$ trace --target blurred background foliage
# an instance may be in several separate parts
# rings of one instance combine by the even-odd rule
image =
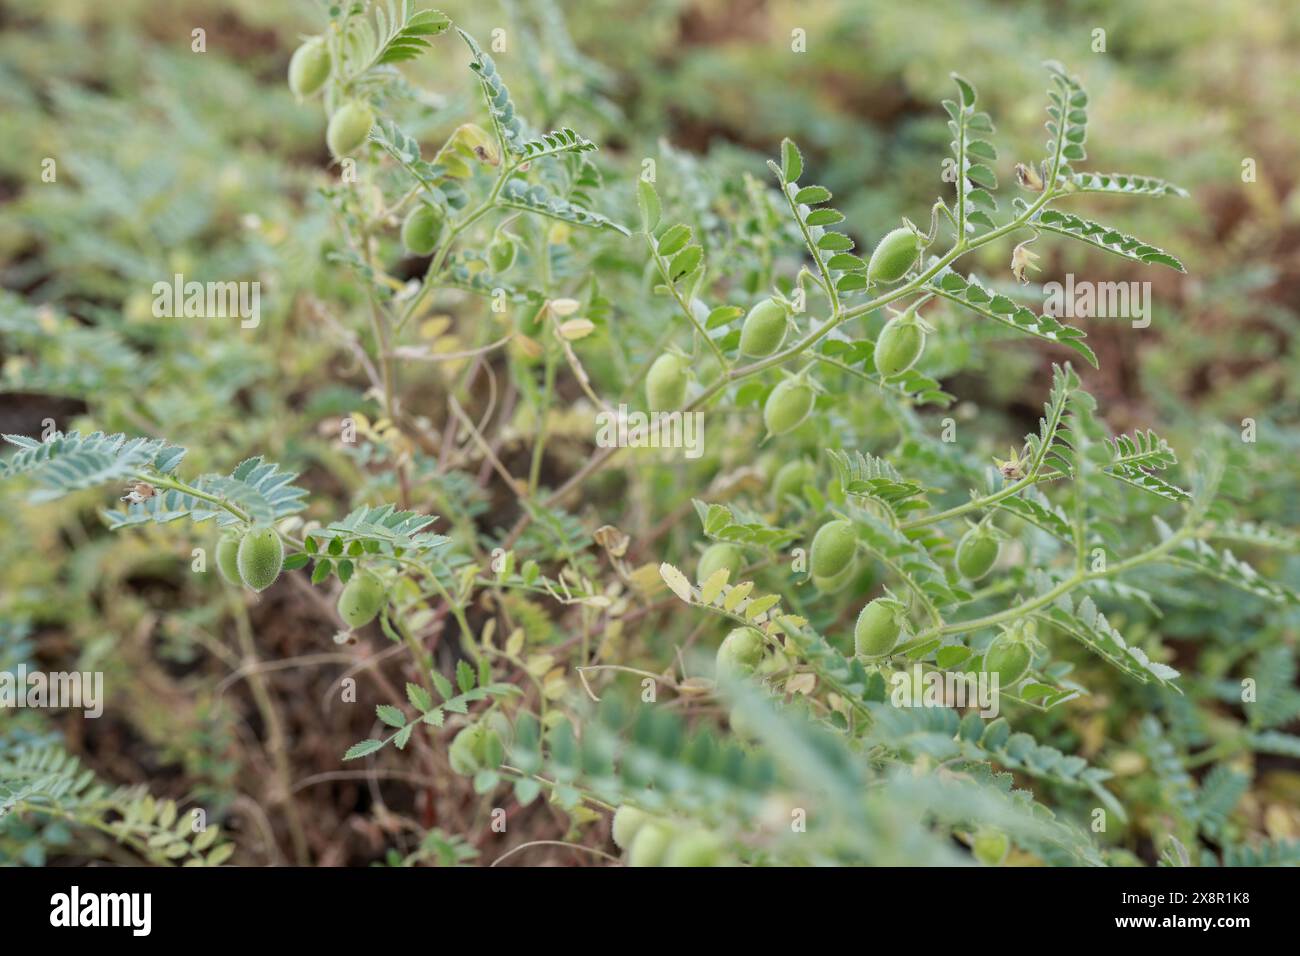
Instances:
[[[633,222],[632,181],[644,156],[660,157],[665,205],[710,236],[715,272],[742,230],[722,225],[764,211],[753,191],[771,186],[763,161],[790,135],[868,247],[904,215],[920,223],[937,194],[948,135],[939,104],[956,69],[978,85],[1008,161],[1042,152],[1043,59],[1058,59],[1086,81],[1091,97],[1090,169],[1154,174],[1190,189],[1190,200],[1094,200],[1097,218],[1177,252],[1189,275],[1146,273],[1073,244],[1040,242],[1039,282],[1073,273],[1153,281],[1153,325],[1138,335],[1121,319],[1085,323],[1102,368],[1081,373],[1113,428],[1156,427],[1186,459],[1210,429],[1259,422],[1240,494],[1246,516],[1300,526],[1300,311],[1300,117],[1294,108],[1300,58],[1300,5],[1249,0],[1124,2],[782,2],[778,0],[609,0],[463,3],[439,5],[480,39],[505,28],[510,46],[496,57],[522,110],[540,127],[570,125],[598,143],[606,184],[596,208]],[[339,452],[329,428],[342,413],[377,412],[351,357],[309,302],[359,303],[352,276],[328,258],[336,234],[317,189],[329,182],[320,107],[296,105],[283,80],[290,51],[322,23],[316,4],[246,0],[0,0],[0,431],[37,435],[43,424],[167,437],[190,448],[187,469],[222,470],[255,453],[303,472],[320,518],[340,514],[351,495],[383,497],[392,479]],[[62,714],[4,713],[7,734],[59,738],[103,778],[197,801],[238,817],[240,863],[279,862],[289,841],[275,836],[285,795],[265,793],[275,736],[255,698],[325,700],[333,683],[307,663],[356,662],[329,642],[329,608],[307,588],[281,586],[249,609],[188,566],[190,549],[205,542],[164,527],[107,535],[97,516],[105,495],[86,491],[73,507],[0,504],[0,666],[28,659],[51,669],[104,670],[112,704],[99,722]],[[285,708],[299,816],[308,817],[315,862],[365,864],[410,841],[372,780],[310,781],[337,768],[341,745],[366,735],[366,720]],[[1218,708],[1230,707],[1233,668],[1257,654],[1294,681],[1295,615],[1189,594],[1153,626],[1169,641],[1209,642],[1187,699],[1161,715],[1178,748],[1214,742]],[[1171,784],[1159,774],[1146,690],[1122,686],[1036,725],[1039,738],[1115,769],[1122,800],[1151,811],[1110,841],[1151,862]],[[960,420],[976,430],[971,455],[982,460],[1034,426],[1054,357],[1018,342],[968,355],[955,343],[936,353]],[[612,470],[595,485],[608,521],[684,556],[696,538],[680,475],[660,468],[642,482]],[[432,142],[479,110],[462,49],[445,42],[409,67],[408,131]],[[152,317],[150,286],[180,271],[189,279],[258,279],[263,286],[259,329],[215,321],[200,327]],[[1241,836],[1300,837],[1296,760],[1264,757],[1228,826]],[[643,280],[644,253],[631,243],[606,242],[594,252],[609,273],[607,323],[644,347],[659,337],[620,304]],[[0,826],[0,862],[97,856],[58,824],[37,839],[12,822]],[[439,511],[479,519],[480,534],[500,533],[491,492],[449,476],[429,492]],[[571,472],[589,451],[586,420],[564,422],[547,476]],[[589,362],[605,396],[627,385],[630,360],[616,348]],[[752,445],[711,451],[692,486],[753,461]],[[552,640],[548,610],[524,602],[512,609],[542,645]],[[419,859],[469,857],[438,828],[420,843]],[[1300,562],[1285,553],[1262,559],[1261,568],[1296,587]],[[407,384],[418,396],[444,388],[438,370],[413,372]],[[438,793],[438,821],[454,820],[472,797]],[[257,660],[300,661],[279,671],[220,680]],[[982,273],[1006,276],[1005,248],[980,253]],[[566,825],[537,810],[533,835],[563,835]],[[401,793],[402,810],[431,821],[419,794]],[[1052,803],[1087,813],[1086,799],[1051,793]],[[524,436],[534,427],[523,402],[511,427]],[[871,402],[849,419],[868,434]],[[794,29],[806,31],[807,53],[790,51]],[[439,418],[442,403],[429,398],[414,411]],[[206,53],[191,51],[193,29],[206,30]],[[45,158],[58,164],[55,183],[40,179]],[[1105,29],[1105,53],[1093,52],[1095,29]]]

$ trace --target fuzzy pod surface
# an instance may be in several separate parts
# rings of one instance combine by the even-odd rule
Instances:
[[[856,569],[855,563],[851,561],[840,573],[829,577],[813,576],[812,581],[818,592],[824,594],[832,594],[841,591],[853,580]]]
[[[516,256],[517,248],[515,242],[508,237],[502,236],[494,240],[488,247],[487,256],[490,269],[495,274],[501,274],[507,271],[513,266]]]
[[[322,38],[317,37],[305,42],[297,48],[291,58],[288,70],[288,83],[293,94],[300,100],[312,95],[322,88],[330,76],[331,60],[327,45]]]
[[[844,519],[835,519],[822,525],[815,534],[810,549],[810,571],[814,577],[832,578],[841,573],[849,566],[856,552],[856,534],[852,523]]]
[[[922,353],[925,343],[925,332],[912,318],[904,315],[894,317],[884,326],[875,343],[874,360],[878,372],[887,378],[899,375],[913,366]]]
[[[635,867],[653,867],[660,866],[673,836],[672,830],[665,823],[658,821],[649,821],[639,830],[633,839],[628,854],[628,865]]]
[[[620,849],[627,850],[635,837],[642,827],[655,818],[636,807],[625,804],[618,807],[613,817],[611,828],[611,834],[615,843]]]
[[[401,241],[406,250],[413,255],[426,256],[432,254],[436,246],[443,227],[443,215],[439,209],[424,203],[418,203],[404,218],[401,229]]]
[[[798,494],[804,485],[812,482],[816,474],[815,466],[804,458],[787,462],[778,469],[771,483],[771,495],[773,507],[780,508],[788,496]]]
[[[715,664],[718,674],[736,678],[750,676],[758,666],[762,659],[764,648],[764,639],[758,631],[749,627],[741,627],[731,630],[718,648]]]
[[[237,549],[237,566],[240,578],[245,585],[255,591],[263,591],[277,579],[283,566],[284,553],[282,541],[272,527],[251,528],[243,537]]]
[[[777,384],[768,396],[763,409],[764,423],[770,435],[780,435],[790,431],[802,423],[811,411],[815,400],[815,393],[812,387],[799,379],[786,379]]]
[[[785,306],[777,300],[769,297],[761,301],[752,307],[746,317],[742,326],[739,348],[742,355],[758,358],[767,356],[777,351],[784,339],[787,328],[788,316]]]
[[[897,643],[900,631],[896,607],[880,598],[870,602],[862,608],[855,624],[854,634],[855,652],[859,657],[868,658],[879,657],[889,653]]]
[[[216,549],[216,561],[219,572],[226,582],[235,586],[241,586],[243,582],[239,572],[238,555],[240,540],[238,535],[231,533],[226,533],[219,539]]]
[[[337,159],[353,152],[366,141],[374,122],[374,113],[366,103],[358,101],[351,101],[338,108],[331,117],[327,129],[327,144],[331,152]]]
[[[664,860],[664,865],[670,867],[710,867],[717,866],[721,860],[723,844],[720,838],[710,832],[702,830],[691,830],[674,837],[668,847]]]
[[[991,569],[997,558],[1000,548],[998,540],[991,535],[978,529],[970,529],[961,539],[958,546],[956,558],[957,569],[967,580],[976,581],[985,576]]]
[[[904,226],[895,229],[885,235],[876,246],[868,263],[868,281],[892,283],[901,279],[915,263],[919,255],[920,249],[919,239],[910,228]]]
[[[1026,676],[1032,661],[1032,653],[1027,643],[1005,634],[995,638],[985,653],[982,664],[984,672],[999,675],[999,690],[1007,690],[1018,684]]]
[[[646,394],[648,407],[652,411],[671,411],[679,409],[685,402],[687,386],[687,378],[683,360],[675,354],[665,353],[657,358],[651,366],[646,377]]]
[[[382,608],[387,597],[382,581],[371,571],[363,570],[353,574],[341,592],[337,607],[339,613],[350,628],[355,629],[363,626],[373,620]]]

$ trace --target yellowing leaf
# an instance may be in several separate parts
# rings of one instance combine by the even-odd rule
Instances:
[[[475,124],[464,124],[456,130],[434,157],[434,162],[447,168],[449,176],[460,178],[467,178],[472,175],[472,168],[465,160],[472,159],[494,166],[500,164],[493,137]]]
[[[713,604],[730,577],[730,571],[726,568],[719,568],[701,585],[701,601],[706,604]]]
[[[525,667],[529,674],[534,677],[539,677],[551,669],[554,664],[554,656],[546,653],[543,653],[530,656],[525,662]]]
[[[745,612],[746,618],[750,620],[756,619],[777,604],[780,600],[780,596],[774,594],[757,598],[750,603]]]
[[[754,585],[752,581],[750,582],[744,582],[728,592],[724,600],[723,605],[724,609],[728,611],[734,611],[748,596],[753,589]]]
[[[565,671],[563,667],[557,667],[547,673],[542,683],[543,695],[549,700],[556,700],[561,698],[567,693],[568,687],[565,678]]]
[[[525,633],[523,628],[516,628],[510,635],[507,640],[505,648],[507,655],[514,657],[518,657],[523,648],[525,640]]]
[[[692,590],[688,579],[682,572],[672,565],[667,563],[661,563],[659,568],[660,575],[669,588],[685,603],[692,604]]]

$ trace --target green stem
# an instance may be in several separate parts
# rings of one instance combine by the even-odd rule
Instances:
[[[420,288],[404,310],[396,325],[396,329],[400,330],[416,313],[419,307],[432,289],[435,281],[440,274],[444,263],[456,238],[470,226],[493,208],[504,184],[517,169],[517,164],[506,166],[503,159],[502,171],[486,199],[449,229],[446,237],[431,261],[422,280]]]
[[[684,300],[668,272],[668,264],[659,254],[654,244],[653,238],[647,233],[646,239],[652,255],[666,286],[681,309],[700,336],[712,351],[715,357],[721,366],[725,366],[725,359],[720,349],[708,334],[706,329],[699,323],[688,303]]]
[[[543,390],[538,411],[537,436],[534,444],[529,473],[528,494],[530,498],[536,495],[547,437],[547,422],[553,395],[557,361],[554,347],[547,349]]]
[[[774,366],[779,365],[813,345],[837,326],[848,319],[874,311],[889,303],[918,291],[927,281],[961,255],[1025,226],[1037,211],[1059,194],[1049,187],[1019,216],[1002,226],[970,239],[959,238],[952,248],[929,269],[898,289],[881,295],[830,318],[792,345],[766,358],[743,367],[729,370],[684,407],[683,412],[694,411],[706,404],[730,384]],[[614,457],[621,450],[617,445],[600,450],[566,481],[546,498],[544,504],[549,507],[556,504]],[[512,530],[510,541],[516,539],[530,520],[525,514]]]
[[[792,345],[768,357],[741,367],[732,369],[718,379],[686,407],[684,411],[694,410],[709,401],[728,385],[771,367],[782,364],[812,346],[836,327],[849,319],[874,312],[885,305],[917,292],[933,277],[961,256],[1018,229],[1023,228],[1037,211],[1057,194],[1046,189],[1043,194],[1019,216],[1002,226],[970,239],[959,238],[952,247],[928,269],[898,289],[884,293],[868,301],[833,315]]]
[[[481,652],[462,607],[456,602],[430,569],[425,568],[426,576],[446,602],[450,610],[460,627],[462,642],[476,662],[481,658]]]
[[[1056,586],[1041,595],[1008,609],[978,618],[944,625],[932,629],[921,636],[930,637],[978,630],[1020,617],[1038,608],[1049,604],[1057,598],[1087,580],[1089,575],[1076,573],[1065,579]]]
[[[414,569],[423,575],[432,585],[436,592],[446,603],[461,629],[464,642],[477,663],[480,653],[462,608],[455,602],[431,568],[419,562],[405,558],[393,558],[392,560],[405,567]],[[424,662],[431,673],[433,667],[433,661],[415,641],[413,636],[407,636],[406,629],[399,626],[399,630],[407,640],[407,644],[419,662]],[[422,675],[422,681],[428,679],[426,675]]]
[[[899,528],[905,531],[940,522],[976,510],[987,507],[1017,494],[1022,490],[1036,483],[1038,477],[1029,475],[996,492],[949,509],[900,523]]]
[[[1018,618],[1047,605],[1074,588],[1089,581],[1113,576],[1156,559],[1179,545],[1183,539],[1192,534],[1193,528],[1185,525],[1163,542],[1125,560],[1109,566],[1103,571],[1090,572],[1078,570],[1043,594],[1008,609],[981,617],[930,628],[908,644],[919,644],[938,636],[976,631]]]
[[[236,506],[218,496],[201,491],[173,477],[167,476],[150,475],[141,473],[134,476],[137,480],[149,483],[158,488],[177,491],[218,506],[229,512],[243,522],[249,524],[253,521],[252,517]]]
[[[420,685],[430,692],[434,690],[431,675],[435,665],[432,654],[420,642],[414,633],[401,621],[395,618],[389,618],[391,622],[416,663],[417,669],[417,675]]]
[[[781,183],[781,190],[787,201],[792,216],[798,225],[806,247],[817,266],[821,276],[821,281],[831,305],[832,318],[838,316],[841,310],[840,300],[829,271],[812,239],[809,228],[800,214],[790,193],[789,184]]]

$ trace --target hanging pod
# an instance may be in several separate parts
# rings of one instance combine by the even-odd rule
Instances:
[[[872,658],[884,656],[894,649],[901,632],[901,604],[889,598],[876,598],[863,607],[855,623],[854,636],[855,654],[860,658]]]
[[[331,152],[337,159],[353,152],[366,141],[374,122],[374,113],[366,103],[359,101],[351,101],[338,108],[331,117],[327,129],[327,144]]]
[[[748,677],[758,666],[764,653],[764,641],[762,636],[755,628],[745,627],[732,629],[719,647],[715,662],[718,675],[733,678]]]
[[[291,58],[288,70],[288,83],[293,94],[300,100],[310,96],[322,88],[329,77],[331,68],[331,61],[328,48],[323,38],[317,37],[305,42],[297,48]]]
[[[494,274],[502,274],[508,271],[514,263],[516,257],[517,245],[509,235],[503,234],[493,240],[487,248],[487,258],[490,270]]]
[[[816,394],[811,384],[803,376],[782,380],[775,386],[765,402],[763,412],[764,423],[770,436],[781,435],[794,429],[806,419],[814,406]]]
[[[263,591],[277,579],[283,566],[284,552],[282,542],[273,528],[264,526],[251,529],[243,536],[237,551],[237,567],[240,578],[245,585],[255,591]]]
[[[882,329],[876,340],[873,356],[877,371],[886,378],[900,375],[914,365],[922,353],[926,342],[926,333],[929,329],[913,307],[889,320]]]
[[[638,831],[647,823],[656,818],[640,809],[624,803],[615,811],[612,822],[611,833],[614,842],[620,849],[627,850],[630,846]]]
[[[777,351],[784,339],[788,323],[788,313],[786,307],[777,299],[769,297],[761,301],[751,308],[742,325],[739,347],[741,355],[757,358],[765,357]]]
[[[999,690],[1009,690],[1021,682],[1029,671],[1032,662],[1036,628],[1032,620],[1017,621],[996,637],[985,651],[982,662],[982,670],[990,674],[997,674],[999,681]]]
[[[909,227],[905,226],[894,229],[885,235],[876,246],[868,263],[867,275],[870,282],[892,283],[902,279],[918,259],[921,249],[921,238]]]
[[[628,865],[634,867],[655,867],[661,865],[673,835],[673,830],[664,821],[652,820],[644,825],[633,839],[628,854]]]
[[[797,459],[783,464],[773,478],[770,491],[773,508],[781,508],[788,496],[798,494],[805,485],[815,480],[816,470],[812,462],[805,459]]]
[[[216,549],[216,559],[218,570],[227,583],[236,586],[241,586],[243,582],[239,572],[238,553],[240,542],[240,536],[233,532],[227,532],[219,539]]]
[[[377,575],[367,569],[354,573],[343,589],[337,605],[338,612],[350,628],[355,629],[363,626],[373,620],[383,607],[386,597],[384,585]]]
[[[426,256],[432,254],[435,249],[442,230],[444,220],[442,212],[438,207],[419,202],[406,216],[403,222],[400,235],[403,246],[411,255]]]
[[[687,378],[684,361],[674,353],[666,353],[659,356],[651,366],[646,377],[646,392],[648,408],[652,411],[673,411],[679,409],[685,402],[687,386]]]
[[[996,535],[984,527],[975,527],[965,532],[958,545],[956,559],[957,569],[966,580],[976,581],[982,578],[990,571],[998,556],[1000,545]]]
[[[810,571],[816,578],[833,578],[849,566],[856,552],[856,534],[852,523],[844,519],[836,519],[823,524],[814,535],[810,550]]]

